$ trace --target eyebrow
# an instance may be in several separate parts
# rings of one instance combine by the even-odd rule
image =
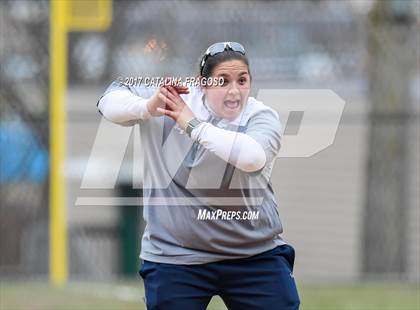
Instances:
[[[245,71],[244,71],[240,73],[239,76],[246,75],[250,74],[249,73]],[[219,74],[218,76],[225,77],[229,77],[229,75],[225,73],[221,73],[223,74]]]

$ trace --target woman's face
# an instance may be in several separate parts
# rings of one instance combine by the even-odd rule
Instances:
[[[230,120],[234,120],[240,113],[247,102],[250,91],[250,77],[247,64],[239,60],[229,60],[231,61],[226,61],[219,64],[214,68],[212,75],[213,78],[224,78],[224,84],[219,86],[209,86],[204,88],[204,92],[207,98],[207,101],[211,109],[220,117]]]

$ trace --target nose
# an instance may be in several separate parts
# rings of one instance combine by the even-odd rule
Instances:
[[[236,82],[232,82],[230,87],[228,91],[229,95],[234,96],[238,95],[240,93],[239,88]]]

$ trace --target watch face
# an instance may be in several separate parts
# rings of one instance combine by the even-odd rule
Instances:
[[[194,118],[190,120],[187,125],[186,130],[187,133],[190,137],[191,135],[191,133],[193,129],[199,125],[202,121],[198,120],[200,119]]]

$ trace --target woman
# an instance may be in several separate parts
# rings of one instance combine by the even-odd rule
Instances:
[[[139,122],[145,161],[143,187],[144,217],[147,224],[142,240],[141,258],[143,262],[140,273],[144,281],[147,309],[205,309],[213,295],[219,295],[230,309],[298,309],[300,303],[292,272],[294,261],[294,249],[279,236],[283,230],[278,214],[276,200],[269,181],[271,170],[280,147],[281,124],[275,111],[249,96],[251,81],[249,64],[244,48],[237,42],[222,42],[214,44],[207,49],[200,64],[200,87],[169,85],[158,88],[144,87],[135,87],[116,82],[112,84],[98,102],[98,108],[103,116],[113,122],[123,125],[132,125]],[[222,83],[210,86],[210,78]]]

